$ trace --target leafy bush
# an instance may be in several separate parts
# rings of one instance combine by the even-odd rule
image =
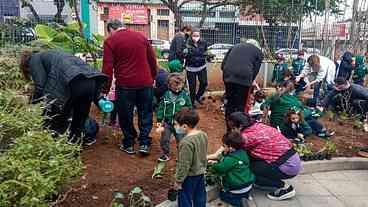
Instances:
[[[42,125],[43,119],[41,115],[41,110],[39,106],[28,106],[21,97],[14,92],[8,91],[0,91],[0,139],[2,147],[7,150],[0,154],[0,206],[47,206],[63,188],[81,173],[81,162],[79,154],[79,146],[68,145],[64,136],[57,140],[52,137],[48,131],[42,129]]]
[[[18,90],[23,88],[25,84],[25,82],[21,73],[19,69],[19,66],[16,58],[6,57],[2,56],[0,59],[0,88],[3,89],[14,89]]]

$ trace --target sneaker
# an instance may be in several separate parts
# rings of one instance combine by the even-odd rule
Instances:
[[[166,162],[170,160],[170,157],[168,155],[164,154],[158,158],[158,161],[162,162]]]
[[[296,191],[294,189],[291,185],[288,185],[284,187],[276,190],[277,191],[272,192],[267,194],[267,197],[272,200],[279,201],[289,199],[295,196],[296,195]]]
[[[142,154],[149,154],[150,150],[150,146],[146,145],[141,145],[138,151]]]
[[[133,147],[124,147],[122,144],[120,147],[120,150],[125,152],[130,155],[137,153],[135,152]]]
[[[91,138],[87,137],[83,140],[83,145],[90,146],[96,143],[96,139],[95,138]]]

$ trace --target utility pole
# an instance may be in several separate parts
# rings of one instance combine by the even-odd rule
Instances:
[[[304,0],[302,0],[301,3],[301,7],[300,11],[301,9],[299,16],[300,14],[299,19],[299,50],[303,49],[302,48],[302,22],[304,14]]]

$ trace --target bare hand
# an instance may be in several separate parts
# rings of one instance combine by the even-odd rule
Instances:
[[[219,162],[216,160],[208,160],[208,164],[215,164]]]
[[[181,190],[182,188],[182,183],[176,182],[175,181],[174,188],[176,190]]]

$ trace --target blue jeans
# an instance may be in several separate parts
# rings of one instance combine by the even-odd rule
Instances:
[[[229,192],[225,191],[221,191],[220,194],[220,199],[225,202],[235,207],[243,207],[242,203],[242,199],[244,198],[248,199],[249,197],[249,192],[244,193],[240,194],[236,194]]]
[[[312,129],[313,133],[316,134],[323,133],[325,130],[324,126],[316,119],[314,117],[310,116],[306,117],[305,116],[305,120]]]
[[[138,114],[139,138],[139,145],[146,145],[150,146],[151,142],[149,135],[152,129],[153,123],[153,87],[148,87],[137,89],[130,89],[119,87],[117,89],[117,104],[119,120],[119,123],[124,136],[122,143],[124,147],[131,147],[135,144],[135,139],[137,136],[137,132],[134,126],[133,117],[134,119],[134,108],[136,105]]]
[[[206,205],[207,196],[205,186],[205,179],[204,175],[201,175],[197,176],[187,176],[182,184],[182,188],[178,193],[178,207],[205,207]]]

